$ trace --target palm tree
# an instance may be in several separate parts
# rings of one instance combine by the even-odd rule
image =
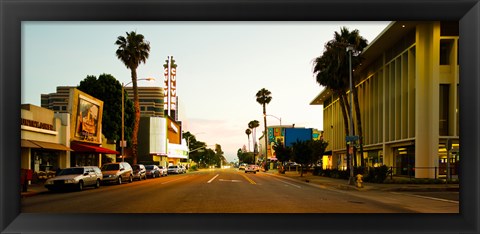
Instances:
[[[259,121],[257,120],[253,120],[249,122],[248,127],[252,130],[253,134],[252,133],[253,137],[254,153],[255,154],[259,152],[256,152],[256,128],[260,126]]]
[[[250,143],[249,136],[252,132],[249,128],[245,130],[246,135],[247,133],[248,141],[248,149],[250,152]]]
[[[134,94],[134,103],[135,113],[134,126],[132,136],[132,142],[133,164],[137,164],[138,144],[137,138],[139,126],[140,114],[139,100],[137,86],[137,74],[136,70],[141,63],[145,63],[149,56],[150,48],[149,42],[144,40],[144,36],[133,31],[129,33],[127,31],[127,37],[119,36],[114,44],[119,46],[116,52],[117,58],[123,62],[127,68],[131,70],[132,83]]]
[[[355,51],[362,51],[368,45],[367,40],[360,36],[358,30],[354,30],[350,32],[346,27],[342,27],[340,33],[335,32],[334,39],[338,44],[343,45],[348,45],[353,46]],[[354,99],[355,114],[358,134],[359,136],[359,140],[361,160],[360,161],[362,167],[365,167],[365,163],[363,159],[363,133],[359,102],[358,97],[358,89],[354,85],[352,92]],[[363,56],[352,56],[352,68],[354,71],[356,67],[358,67],[363,60]],[[356,162],[354,164],[358,166]],[[356,159],[356,157],[353,158]]]
[[[346,137],[349,133],[349,129],[347,109],[346,105],[348,102],[346,95],[346,88],[348,85],[345,80],[340,77],[342,77],[338,70],[339,68],[339,60],[338,56],[342,54],[337,50],[340,50],[333,45],[332,41],[330,41],[325,45],[325,49],[322,56],[315,58],[313,71],[316,77],[317,83],[330,89],[338,96],[342,113],[345,128],[344,129]],[[347,151],[347,160],[351,159],[350,158]],[[349,169],[349,163],[347,163],[347,169]],[[349,144],[346,144],[347,149]]]
[[[355,51],[362,51],[367,45],[367,41],[359,35],[359,31],[357,30],[350,31],[345,27],[340,29],[340,33],[336,32],[334,34],[334,39],[326,43],[324,52],[322,56],[315,59],[314,64],[314,74],[316,74],[316,80],[321,85],[331,89],[338,97],[339,99],[345,126],[345,134],[349,136],[349,127],[348,120],[353,113],[350,113],[350,105],[346,93],[349,87],[349,58],[345,48],[348,46],[353,46]],[[363,155],[363,131],[361,126],[360,110],[358,100],[358,95],[355,87],[352,91],[355,101],[355,107],[357,127],[360,141],[360,155]],[[360,56],[352,57],[352,70],[359,66],[363,58]],[[364,166],[363,156],[362,157],[361,164]],[[355,156],[353,159],[356,160]]]
[[[267,164],[267,155],[268,151],[267,148],[268,144],[267,141],[268,135],[266,117],[266,105],[269,104],[272,99],[271,94],[271,92],[264,88],[263,88],[257,92],[256,95],[256,100],[259,104],[263,106],[264,126],[264,131],[265,147],[266,151],[265,158],[265,170],[266,172],[268,168],[266,162]]]

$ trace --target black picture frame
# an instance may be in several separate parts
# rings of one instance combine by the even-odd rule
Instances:
[[[451,233],[479,233],[479,168],[480,146],[479,133],[480,47],[480,5],[478,0],[364,0],[360,1],[350,0],[337,1],[333,0],[281,0],[277,1],[255,0],[129,0],[125,1],[93,0],[72,1],[68,0],[0,0],[1,29],[0,50],[1,56],[0,105],[0,233],[280,233]],[[460,214],[302,214],[110,214],[28,214],[20,212],[20,184],[19,179],[20,157],[20,142],[21,58],[22,52],[21,43],[21,21],[156,21],[160,20],[177,21],[282,21],[359,20],[363,21],[430,20],[460,21],[460,129],[460,140],[462,148],[462,159],[460,163]]]

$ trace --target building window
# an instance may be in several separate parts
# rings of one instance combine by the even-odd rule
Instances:
[[[451,63],[451,55],[452,53],[454,40],[452,39],[441,39],[440,42],[440,65],[450,65]]]
[[[449,123],[449,111],[450,107],[449,102],[449,93],[450,85],[448,84],[440,84],[439,101],[439,132],[440,136],[448,136],[449,134],[449,127],[448,129]]]

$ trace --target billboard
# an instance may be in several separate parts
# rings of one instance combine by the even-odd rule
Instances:
[[[305,141],[312,140],[312,129],[310,128],[286,128],[285,131],[285,146],[292,146],[292,144],[298,141]]]
[[[75,88],[71,88],[69,95],[69,108],[71,115],[71,130],[70,132],[72,140],[77,141],[92,143],[101,144],[102,139],[102,131],[101,133],[102,125],[103,101],[93,97]]]

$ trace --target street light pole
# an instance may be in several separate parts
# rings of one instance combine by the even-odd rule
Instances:
[[[122,162],[124,162],[125,155],[124,154],[124,148],[126,147],[126,143],[124,137],[124,90],[126,86],[132,83],[132,82],[125,84],[122,81],[122,112],[121,131],[121,137],[122,139],[120,143],[121,149],[122,158]],[[156,79],[154,78],[140,78],[142,79],[137,79],[137,81],[144,80],[151,81]]]
[[[272,115],[266,115],[269,116],[276,118],[278,121],[279,119],[280,125],[281,126],[282,126],[281,117],[280,118]]]
[[[353,102],[352,98],[353,94],[352,75],[352,53],[354,49],[353,46],[347,46],[346,48],[347,52],[349,55],[349,78],[350,92],[349,96],[350,102],[350,116],[349,114],[350,122],[350,127],[349,131],[350,133],[350,137],[353,137],[353,116],[352,118],[353,112]],[[353,149],[352,151],[347,153],[350,155],[349,166],[350,164],[350,175],[349,182],[350,186],[355,184],[354,178],[353,163],[353,159],[354,155],[353,154]],[[346,150],[350,151],[353,146],[354,140],[350,139],[349,149]]]

